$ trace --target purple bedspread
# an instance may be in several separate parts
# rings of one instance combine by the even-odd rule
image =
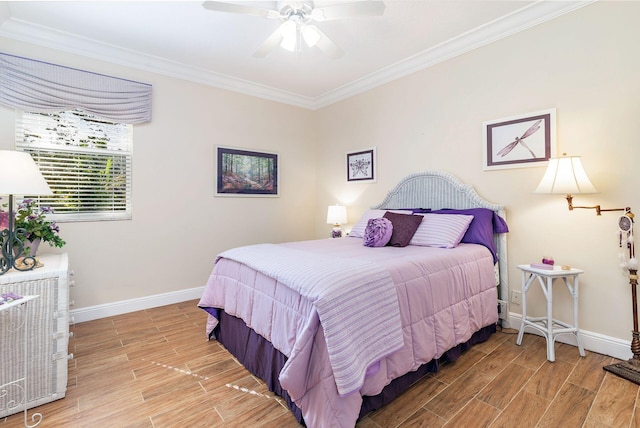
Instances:
[[[291,399],[286,390],[282,388],[278,380],[278,376],[287,360],[286,356],[276,349],[264,338],[247,327],[242,320],[227,314],[223,311],[215,310],[220,321],[215,331],[215,338],[251,373],[264,381],[269,390],[283,398],[292,413],[301,425],[305,424],[301,411]],[[449,350],[441,357],[424,364],[417,369],[391,381],[380,393],[374,396],[363,396],[363,403],[360,410],[359,420],[370,412],[391,402],[399,395],[428,373],[436,373],[442,363],[455,361],[468,349],[476,344],[487,340],[496,330],[496,325],[492,324],[474,333],[471,339]]]
[[[375,396],[394,379],[417,369],[423,364],[441,356],[446,351],[469,340],[475,331],[497,322],[497,295],[492,254],[484,247],[472,244],[463,244],[453,250],[411,246],[403,248],[384,247],[372,248],[363,246],[361,240],[356,238],[345,238],[282,244],[314,254],[330,254],[378,263],[388,270],[396,287],[399,302],[404,347],[382,359],[357,393],[342,398],[338,393],[329,361],[323,327],[318,320],[309,323],[309,314],[313,313],[313,304],[281,283],[232,260],[222,259],[215,265],[199,306],[205,308],[223,308],[226,312],[243,320],[248,326],[273,344],[288,360],[279,375],[279,382],[302,412],[308,427],[354,427],[359,414],[363,395]],[[207,334],[214,329],[218,321],[210,315],[207,325]],[[305,341],[298,340],[302,334],[312,339]]]
[[[311,303],[314,310],[308,313],[307,325],[313,326],[320,321],[323,328],[329,359],[339,394],[344,396],[359,390],[362,386],[369,368],[382,358],[403,347],[398,298],[394,283],[387,270],[378,264],[355,258],[346,259],[329,254],[322,254],[294,248],[285,245],[261,244],[241,247],[226,251],[219,255],[219,259],[231,259],[275,280]],[[314,329],[306,328],[298,332],[291,359],[296,360],[295,350],[313,340]],[[373,331],[370,325],[377,325]]]

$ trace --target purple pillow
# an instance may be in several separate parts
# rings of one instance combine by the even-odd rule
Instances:
[[[508,225],[507,225],[506,221],[495,212],[493,212],[493,230],[495,234],[497,234],[508,233],[509,231]]]
[[[393,226],[390,220],[383,218],[377,218],[373,219],[369,219],[364,234],[363,241],[363,245],[369,247],[383,247],[390,241],[393,230]]]
[[[474,208],[470,209],[444,209],[431,211],[435,214],[456,214],[473,215],[473,219],[461,241],[463,243],[471,243],[483,245],[491,251],[495,262],[498,260],[496,247],[493,238],[494,233],[508,233],[508,227],[505,221],[493,211],[485,208]]]
[[[423,216],[419,215],[405,214],[399,214],[388,211],[382,217],[389,219],[393,226],[391,239],[387,245],[401,247],[406,247],[409,243],[414,235],[418,227],[423,220]]]

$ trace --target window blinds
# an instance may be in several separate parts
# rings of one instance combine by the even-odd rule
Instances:
[[[54,193],[52,197],[44,196],[36,197],[40,206],[50,206],[54,211],[54,220],[61,221],[107,220],[131,219],[131,191],[132,125],[116,123],[89,115],[79,110],[50,114],[18,112],[16,120],[16,148],[29,153],[35,160]]]
[[[16,56],[0,53],[0,104],[20,110],[37,113],[46,113],[59,112],[78,108],[96,115],[119,123],[134,124],[149,122],[151,118],[151,85],[80,70]]]

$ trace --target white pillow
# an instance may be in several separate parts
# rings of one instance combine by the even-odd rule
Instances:
[[[351,230],[348,236],[351,237],[363,238],[365,230],[370,219],[379,218],[383,217],[385,212],[390,211],[395,213],[408,214],[412,214],[412,211],[408,210],[367,210],[361,217]]]
[[[467,215],[449,214],[445,215],[439,214],[419,214],[425,217],[410,241],[410,245],[435,247],[444,248],[454,248],[459,244],[473,219],[473,215]]]

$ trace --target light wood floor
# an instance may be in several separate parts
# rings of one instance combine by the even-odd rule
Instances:
[[[197,300],[78,324],[71,328],[75,335],[70,341],[70,350],[76,357],[69,363],[69,382],[66,398],[36,408],[44,417],[41,427],[299,427],[294,418],[275,396],[247,372],[216,341],[206,341],[204,330],[206,314],[196,307]],[[556,363],[546,361],[545,341],[540,337],[526,334],[523,346],[516,346],[513,332],[498,332],[488,341],[469,350],[455,363],[446,365],[436,374],[423,379],[389,405],[370,414],[358,423],[357,428],[421,427],[640,427],[640,417],[637,413],[639,386],[601,369],[615,360],[589,351],[586,358],[579,357],[577,348],[562,344],[556,344]],[[0,420],[0,427],[22,427],[22,413]]]

